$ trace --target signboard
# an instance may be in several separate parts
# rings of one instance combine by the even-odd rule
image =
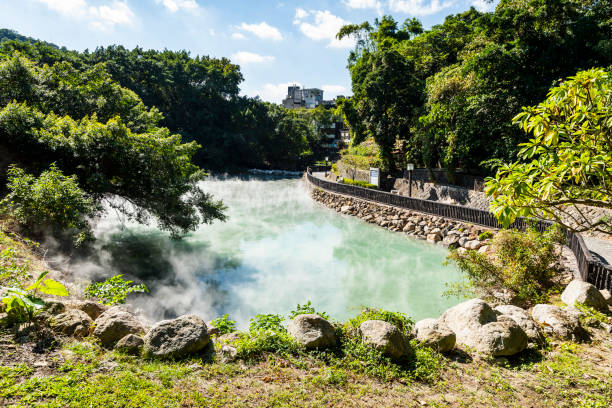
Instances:
[[[380,169],[378,168],[370,168],[369,172],[370,172],[369,176],[370,180],[370,184],[377,185],[375,186],[380,187],[379,177],[380,173]]]

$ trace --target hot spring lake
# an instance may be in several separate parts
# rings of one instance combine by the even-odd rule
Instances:
[[[404,313],[416,320],[428,317],[436,317],[460,300],[441,296],[446,288],[445,283],[459,280],[459,271],[453,266],[442,266],[448,250],[364,222],[354,217],[341,215],[312,200],[303,182],[297,178],[252,175],[234,178],[212,178],[204,183],[204,189],[225,202],[228,221],[204,226],[180,240],[173,240],[165,233],[157,231],[154,225],[148,227],[126,222],[111,211],[96,227],[95,258],[73,262],[72,269],[87,279],[100,279],[121,273],[145,281],[151,290],[151,295],[133,297],[131,302],[153,321],[185,313],[196,313],[206,320],[228,313],[241,329],[248,327],[249,319],[257,314],[275,313],[286,315],[300,303],[311,301],[315,309],[327,312],[332,319],[344,320],[357,314],[363,305]]]

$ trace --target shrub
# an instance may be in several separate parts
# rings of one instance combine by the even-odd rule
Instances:
[[[377,188],[377,186],[361,180],[354,180],[346,178],[345,178],[341,181],[345,184],[355,185],[366,188]]]
[[[350,330],[359,328],[359,327],[364,321],[371,320],[382,320],[397,326],[400,331],[406,335],[410,336],[411,334],[414,323],[412,319],[408,318],[405,314],[397,312],[390,312],[382,309],[370,308],[364,308],[359,315],[352,319],[350,319],[346,325],[346,328]]]
[[[311,301],[308,301],[307,303],[303,305],[297,304],[297,305],[296,309],[290,312],[289,317],[291,319],[292,319],[299,315],[304,314],[316,314],[325,319],[329,319],[329,315],[325,312],[317,312],[314,308],[311,303]]]
[[[44,302],[41,298],[37,296],[39,292],[43,294],[55,296],[67,296],[69,293],[64,285],[52,279],[46,278],[48,271],[43,271],[33,284],[24,289],[20,287],[9,287],[6,294],[2,299],[2,303],[4,303],[9,322],[18,323],[31,321],[35,316],[44,306]]]
[[[259,314],[255,316],[257,317],[251,319],[249,328],[250,332],[255,333],[263,331],[276,332],[282,333],[286,332],[286,328],[281,323],[285,320],[281,315],[275,314]]]
[[[493,233],[490,231],[485,231],[478,235],[478,239],[479,241],[483,241],[487,239],[489,239],[493,237]]]
[[[100,209],[94,202],[79,186],[75,176],[66,176],[53,163],[47,171],[43,171],[38,178],[15,166],[11,166],[8,171],[8,181],[7,186],[9,193],[5,199],[0,202],[1,207],[19,222],[31,231],[44,227],[48,227],[57,232],[64,230],[74,231],[73,239],[79,244],[91,238],[92,234],[87,219],[98,213]]]
[[[297,354],[302,348],[286,331],[261,330],[256,332],[252,332],[247,335],[239,337],[233,344],[236,349],[238,358],[249,360],[260,358],[264,353],[276,353],[285,357],[291,355]]]
[[[30,278],[29,267],[29,262],[18,262],[13,248],[7,248],[0,252],[0,286],[4,286],[19,287]]]
[[[148,292],[148,288],[143,284],[133,284],[133,281],[126,281],[121,277],[124,275],[117,275],[102,282],[98,282],[92,283],[85,289],[85,298],[95,298],[105,305],[110,306],[117,304],[124,304],[129,293]]]
[[[544,233],[540,233],[533,229],[523,232],[508,230],[501,231],[492,239],[491,244],[492,251],[488,254],[479,253],[475,251],[468,251],[463,254],[457,251],[452,251],[448,258],[449,261],[455,263],[463,273],[464,281],[457,284],[451,285],[446,295],[460,295],[469,297],[480,296],[494,301],[497,293],[503,293],[509,297],[509,302],[518,306],[527,307],[537,303],[546,302],[553,291],[557,289],[553,277],[562,270],[559,260],[560,255],[558,247],[554,245],[560,241],[560,234],[558,228],[552,228]]]
[[[228,314],[224,314],[222,317],[215,319],[211,321],[211,325],[218,329],[221,335],[231,333],[236,331],[236,322],[230,319]]]

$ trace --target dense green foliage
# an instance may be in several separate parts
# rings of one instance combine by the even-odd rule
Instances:
[[[16,54],[0,62],[0,149],[8,152],[11,162],[36,173],[43,173],[54,161],[64,174],[76,175],[81,188],[99,204],[103,201],[141,222],[154,217],[161,228],[177,233],[196,228],[201,223],[224,218],[222,203],[213,201],[197,184],[206,175],[190,161],[198,147],[194,142],[183,144],[179,135],[171,135],[167,128],[156,127],[162,115],[155,109],[147,109],[137,95],[113,82],[101,65],[79,73],[68,61],[41,67]]]
[[[141,293],[148,292],[147,286],[143,284],[134,284],[133,281],[127,281],[122,278],[122,275],[117,275],[100,282],[94,282],[88,285],[85,291],[85,298],[95,298],[100,302],[108,306],[112,306],[118,304],[124,304],[128,295],[132,293]]]
[[[322,109],[293,111],[253,98],[239,96],[239,85],[243,78],[238,66],[223,58],[219,59],[202,56],[191,57],[187,51],[158,51],[139,48],[129,50],[121,46],[101,47],[92,52],[76,52],[12,35],[16,41],[6,41],[0,44],[0,56],[10,57],[19,52],[38,65],[47,64],[60,72],[69,66],[73,76],[85,73],[104,78],[100,85],[132,91],[146,107],[155,107],[143,115],[153,117],[157,125],[166,127],[173,133],[180,134],[184,142],[196,141],[202,148],[195,152],[194,163],[206,169],[227,171],[253,167],[264,168],[300,169],[329,153],[321,146],[325,139],[319,128],[338,119],[331,110]],[[104,103],[104,98],[97,97],[92,102]],[[74,99],[74,106],[80,106],[80,100]],[[122,116],[127,125],[134,131],[127,119]],[[99,114],[99,119],[105,123],[106,118]],[[80,119],[83,115],[75,114],[73,118]]]
[[[0,210],[6,211],[18,222],[34,233],[46,232],[49,228],[58,233],[66,232],[71,233],[75,243],[79,244],[91,238],[91,230],[87,219],[96,215],[101,210],[95,203],[79,186],[75,176],[69,177],[63,175],[56,165],[52,164],[49,170],[45,171],[37,178],[17,167],[10,167],[8,171],[8,181],[7,186],[9,193],[0,203]]]
[[[497,159],[508,161],[515,159],[518,143],[526,140],[525,135],[512,125],[512,119],[522,108],[541,101],[554,81],[594,66],[609,66],[612,62],[612,3],[608,0],[594,2],[589,0],[502,0],[493,13],[483,13],[473,9],[457,15],[448,16],[444,22],[424,31],[417,21],[409,19],[400,27],[391,17],[385,16],[372,25],[368,23],[346,26],[339,32],[338,37],[353,36],[358,40],[356,49],[351,53],[349,60],[354,96],[344,103],[343,109],[355,143],[372,136],[380,147],[384,167],[391,170],[402,163],[401,156],[393,153],[405,153],[408,160],[430,167],[444,166],[452,179],[455,168],[478,169],[483,161]]]
[[[452,251],[448,259],[456,264],[463,273],[463,281],[450,286],[447,294],[469,297],[480,297],[490,300],[496,300],[501,294],[504,302],[522,307],[527,307],[540,303],[546,303],[551,295],[559,286],[554,280],[561,270],[560,251],[555,244],[563,240],[559,229],[554,227],[542,234],[533,229],[525,232],[510,230],[500,231],[491,241],[491,251],[484,253],[471,250],[464,252]]]
[[[583,209],[584,205],[612,210],[612,73],[599,69],[580,72],[551,90],[547,99],[536,106],[525,108],[523,112],[515,117],[515,121],[526,132],[533,134],[533,138],[521,145],[518,162],[499,166],[496,177],[487,179],[486,192],[494,198],[490,208],[506,227],[518,216],[534,217],[553,219],[559,224],[578,231],[592,230],[612,234],[612,219],[603,215],[597,217]]]
[[[220,335],[231,333],[236,331],[236,322],[230,319],[229,314],[224,314],[223,316],[212,320],[210,323],[211,325],[219,330]]]

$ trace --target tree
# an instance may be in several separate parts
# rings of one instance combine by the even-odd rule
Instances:
[[[494,199],[491,205],[492,211],[507,228],[518,216],[552,219],[561,225],[576,231],[592,230],[612,234],[612,219],[608,216],[594,216],[586,207],[612,210],[612,74],[604,69],[592,69],[579,72],[558,86],[551,89],[546,100],[536,106],[526,108],[513,119],[525,132],[533,134],[533,138],[521,145],[518,161],[500,166],[495,177],[487,179],[486,193]]]
[[[79,186],[98,204],[103,200],[140,222],[154,218],[161,228],[176,234],[195,229],[200,224],[224,218],[222,203],[213,200],[198,184],[206,174],[191,161],[199,146],[195,142],[183,143],[180,136],[156,125],[161,118],[157,109],[147,109],[135,93],[120,86],[112,80],[100,64],[80,72],[67,62],[59,62],[51,66],[38,67],[18,54],[0,63],[0,150],[8,152],[12,162],[32,173],[40,174],[54,162],[64,174],[77,176]],[[115,200],[116,195],[124,200]]]
[[[404,58],[394,49],[383,49],[370,53],[365,53],[351,69],[354,96],[344,103],[344,113],[351,130],[353,143],[359,144],[369,137],[373,138],[380,148],[383,168],[389,171],[394,171],[396,167],[393,157],[393,150],[397,140],[407,140],[411,134],[411,126],[416,117],[416,113],[423,102],[423,82],[419,80],[414,68],[414,64]]]

